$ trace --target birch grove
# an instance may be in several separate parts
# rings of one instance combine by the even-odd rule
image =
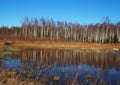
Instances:
[[[119,22],[115,24],[111,23],[111,20],[110,22],[109,17],[106,17],[103,23],[99,23],[86,25],[82,25],[78,23],[69,23],[65,22],[57,21],[56,22],[51,19],[52,20],[43,19],[45,18],[37,19],[33,19],[25,18],[23,22],[21,27],[11,26],[13,27],[9,28],[5,26],[0,27],[0,40],[11,39],[31,40],[48,40],[63,41],[67,41],[71,42],[75,41],[80,42],[86,42],[93,43],[91,42],[98,43],[119,43],[120,41],[120,22]]]

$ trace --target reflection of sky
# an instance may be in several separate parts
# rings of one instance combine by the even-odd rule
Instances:
[[[120,71],[116,71],[113,67],[113,69],[109,69],[109,72],[108,70],[107,75],[104,75],[110,77],[111,81],[112,79],[113,85],[117,79],[118,82],[119,80],[120,82]]]
[[[19,59],[7,58],[4,62],[4,64],[5,68],[9,68],[10,70],[19,69],[20,63],[21,65],[21,60]]]
[[[100,77],[105,80],[106,80],[107,82],[109,77],[111,82],[112,80],[112,84],[116,84],[116,82],[120,80],[120,71],[115,70],[117,69],[112,68],[105,70],[100,69],[102,68],[97,68],[93,66],[90,66],[86,64],[80,64],[76,66],[72,65],[67,65],[63,66],[65,65],[58,66],[56,61],[55,63],[54,61],[54,64],[53,64],[51,69],[47,70],[44,70],[43,74],[46,75],[56,74],[60,76],[61,80],[64,81],[62,80],[64,77],[62,74],[63,71],[67,77],[74,76],[75,76],[75,75],[78,70],[79,74],[79,79],[80,77],[79,81],[82,81],[84,78],[85,80],[85,78],[88,72],[90,75],[97,77],[100,73]],[[19,70],[19,68],[20,70],[22,65],[23,67],[27,65],[29,68],[30,66],[29,70],[34,69],[36,68],[33,68],[37,66],[38,65],[39,67],[39,64],[34,63],[36,62],[32,63],[34,62],[29,62],[21,63],[21,60],[19,59],[15,59],[10,57],[3,60],[3,61],[5,68],[8,68],[12,70],[15,69]]]
[[[58,66],[57,67],[56,62],[51,70],[50,69],[48,73],[51,73],[56,74],[62,77],[60,78],[63,78],[63,76],[61,76],[61,72],[63,72],[67,75],[65,76],[72,77],[70,76],[75,76],[75,75],[78,70],[79,74],[79,81],[81,81],[85,79],[87,74],[88,74],[95,77],[96,78],[99,76],[101,76],[99,77],[107,82],[109,82],[109,78],[110,79],[110,83],[111,81],[112,85],[116,85],[118,83],[116,82],[120,80],[120,71],[118,71],[113,68],[109,69],[106,71],[102,70],[101,68],[97,68],[93,66],[90,66],[86,64],[81,64],[77,66],[71,66],[73,65],[69,66],[71,65],[65,66]]]

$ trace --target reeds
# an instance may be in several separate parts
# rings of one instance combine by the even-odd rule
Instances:
[[[70,75],[67,75],[64,70],[61,70],[59,75],[54,73],[49,74],[49,70],[53,67],[52,65],[48,66],[50,65],[39,64],[41,65],[23,64],[25,65],[20,67],[21,69],[17,71],[18,70],[12,70],[12,71],[8,69],[2,68],[3,66],[1,67],[0,74],[0,85],[112,85],[111,83],[111,79],[109,78],[107,83],[102,77],[101,79],[101,75],[102,73],[103,72],[99,71],[96,76],[94,76],[88,72],[86,72],[84,80],[80,81],[79,82],[79,78],[81,78],[84,76],[80,76],[80,71],[77,70],[76,72]],[[62,82],[61,80],[61,75],[63,79],[64,78]],[[118,82],[118,85],[119,85],[120,82]]]
[[[99,77],[101,76],[99,75],[96,77],[89,74],[87,74],[84,81],[80,82],[79,82],[78,78],[81,76],[79,76],[79,72],[76,72],[75,76],[71,76],[71,79],[69,75],[69,77],[65,77],[64,80],[66,81],[62,82],[60,80],[60,76],[55,74],[56,75],[51,76],[53,75],[50,75],[46,76],[42,75],[42,71],[43,70],[39,71],[36,75],[35,72],[31,71],[32,72],[27,73],[27,71],[15,72],[17,71],[11,71],[7,69],[2,69],[0,72],[0,85],[16,85],[14,84],[21,85],[112,85],[111,82],[110,78],[109,80],[108,78],[109,82],[107,82],[103,79]],[[118,84],[119,85],[119,81]]]

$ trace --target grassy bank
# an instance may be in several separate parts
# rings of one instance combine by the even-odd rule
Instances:
[[[13,42],[12,46],[14,47],[8,48],[6,49],[8,50],[12,50],[10,51],[19,50],[18,48],[24,47],[28,47],[29,49],[29,47],[40,48],[56,48],[65,49],[69,49],[79,51],[92,51],[101,52],[116,51],[120,51],[120,44],[106,44],[92,43],[87,43],[73,42],[58,41],[20,41],[16,40],[18,41],[13,41]],[[5,42],[6,41],[0,43],[0,49],[1,49],[8,47],[4,44]]]

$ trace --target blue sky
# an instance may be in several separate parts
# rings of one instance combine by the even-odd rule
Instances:
[[[14,25],[15,26],[21,26],[22,22],[24,18],[24,17],[28,16],[30,18],[39,18],[43,17],[47,19],[51,19],[51,18],[56,21],[61,21],[74,22],[72,23],[77,22],[81,24],[98,23],[102,22],[105,16],[109,16],[110,20],[114,23],[120,21],[120,0],[0,0],[0,26],[2,26],[4,25],[9,27]]]

